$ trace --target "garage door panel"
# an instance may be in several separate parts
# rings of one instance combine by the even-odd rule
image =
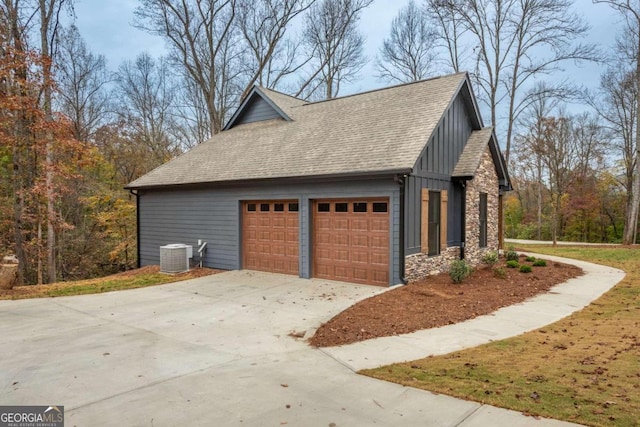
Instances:
[[[284,246],[282,245],[272,245],[271,248],[271,255],[286,257],[286,250]]]
[[[289,229],[297,229],[298,227],[299,222],[297,216],[296,218],[292,218],[288,217],[284,220],[286,220],[286,228]],[[297,232],[296,235],[297,237]]]
[[[367,248],[370,246],[369,241],[369,236],[360,234],[353,234],[355,235],[351,235],[351,246],[354,247]]]
[[[385,266],[388,262],[388,256],[387,254],[379,253],[371,253],[370,259],[370,263],[374,265],[381,266]]]
[[[350,277],[349,270],[349,268],[342,266],[334,266],[333,271],[333,275],[335,276],[334,280],[340,280],[349,281]]]
[[[353,269],[353,278],[356,280],[363,281],[367,281],[369,278],[369,273],[368,269],[358,268],[357,267]]]
[[[283,231],[274,230],[271,232],[270,241],[273,243],[284,243],[286,240],[286,233]]]
[[[335,231],[348,231],[349,229],[349,220],[346,218],[334,218],[331,223],[331,228]]]
[[[258,213],[254,214],[258,216],[257,220],[258,224],[258,227],[265,228],[270,228],[271,224],[271,219],[267,217],[264,217],[265,213],[261,212],[256,212]]]
[[[295,244],[296,251],[297,251],[298,245],[298,234],[297,230],[295,231],[286,231],[285,234],[285,242],[288,243]]]
[[[373,249],[385,249],[385,251],[388,247],[388,236],[372,235],[369,240],[369,246]]]
[[[372,219],[370,223],[372,233],[373,232],[381,232],[388,233],[389,229],[389,222],[388,218],[381,219],[375,218],[373,219]]]
[[[242,227],[243,243],[242,247],[243,255],[243,268],[272,272],[298,275],[299,267],[298,255],[299,249],[299,221],[296,201],[263,201],[255,202],[243,202]],[[295,204],[295,210],[289,211],[289,203]],[[257,209],[249,210],[249,204],[252,208],[257,207]]]
[[[316,200],[313,205],[313,262],[312,271],[313,277],[387,286],[389,282],[389,224],[388,199],[360,200]]]
[[[323,262],[331,261],[332,257],[332,252],[330,249],[326,248],[321,248],[316,251],[316,260],[317,258],[319,264]]]
[[[320,217],[316,219],[316,223],[315,225],[317,230],[330,230],[331,228],[331,223],[330,218],[324,218]]]
[[[347,234],[334,234],[331,243],[332,243],[336,246],[345,246],[345,247],[349,246],[349,235]]]
[[[367,218],[360,218],[356,219],[352,219],[351,224],[350,231],[359,232],[365,232],[369,231],[369,221],[371,221]],[[363,215],[361,214],[355,214],[358,215]]]
[[[371,272],[371,280],[373,284],[377,284],[383,286],[389,285],[388,284],[388,270],[375,270]]]
[[[370,263],[369,259],[370,259],[369,253],[365,251],[364,252],[360,251],[353,251],[351,254],[350,260],[354,263],[366,264]]]
[[[350,251],[344,250],[337,250],[333,252],[333,260],[337,262],[341,262],[340,261],[348,263],[350,261],[349,252]]]

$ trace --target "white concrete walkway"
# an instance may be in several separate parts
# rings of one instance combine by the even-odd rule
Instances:
[[[440,355],[476,346],[492,341],[519,335],[557,321],[586,306],[610,289],[624,277],[625,272],[613,268],[565,258],[535,254],[541,258],[575,265],[585,270],[585,275],[570,280],[554,287],[549,292],[530,299],[522,303],[500,309],[492,314],[482,316],[457,324],[390,337],[380,338],[338,347],[324,348],[323,351],[354,371],[422,358],[432,355]]]

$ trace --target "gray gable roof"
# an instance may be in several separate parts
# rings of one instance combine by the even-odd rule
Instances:
[[[452,173],[452,177],[462,179],[470,179],[474,177],[477,171],[486,148],[489,146],[498,177],[501,189],[508,191],[511,190],[510,182],[505,163],[496,141],[493,128],[489,127],[478,130],[474,130],[471,134],[459,159]]]
[[[127,188],[149,188],[192,184],[266,179],[409,172],[416,161],[443,114],[462,87],[470,84],[466,72],[335,99],[313,103],[309,103],[280,93],[259,88],[259,95],[268,97],[291,121],[275,119],[233,126],[232,120],[228,129],[129,184]]]
[[[451,175],[458,178],[474,177],[486,148],[493,133],[493,128],[489,127],[479,130],[473,131],[470,136],[460,157]]]
[[[224,127],[223,130],[227,130],[229,129],[238,123],[242,123],[242,117],[246,115],[260,102],[265,103],[270,112],[269,116],[273,118],[281,118],[288,121],[292,120],[276,101],[279,97],[277,92],[269,91],[269,96],[266,89],[256,86],[254,86],[230,119]],[[286,103],[280,102],[284,105]]]

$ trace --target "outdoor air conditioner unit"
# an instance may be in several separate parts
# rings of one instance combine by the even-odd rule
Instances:
[[[185,244],[170,244],[160,247],[160,271],[164,273],[181,273],[189,270],[189,260],[193,255],[193,247]]]

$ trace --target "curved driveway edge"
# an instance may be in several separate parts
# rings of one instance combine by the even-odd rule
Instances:
[[[337,347],[321,348],[323,352],[355,371],[444,354],[519,335],[555,322],[585,307],[610,289],[624,278],[625,272],[614,268],[571,259],[547,255],[541,255],[545,259],[574,265],[583,269],[586,274],[553,287],[549,292],[537,296],[518,304],[502,308],[488,315],[484,315],[461,323],[390,337],[379,338]]]

